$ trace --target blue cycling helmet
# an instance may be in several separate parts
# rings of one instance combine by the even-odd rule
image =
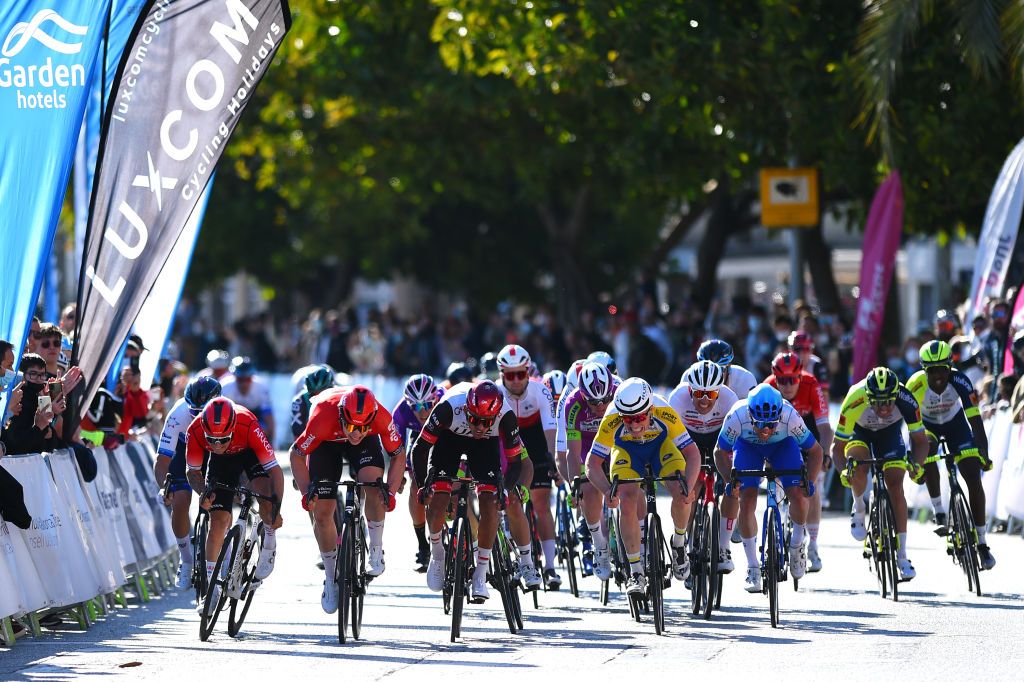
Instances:
[[[321,365],[305,376],[304,383],[307,392],[310,396],[314,396],[325,390],[334,386],[335,382],[335,375],[333,369],[326,365]]]
[[[720,339],[710,339],[702,343],[698,349],[696,356],[698,361],[707,360],[714,362],[724,369],[731,365],[734,359],[734,353],[730,344]]]
[[[767,384],[760,384],[748,393],[747,406],[751,419],[756,422],[780,422],[784,401],[779,391]]]
[[[221,395],[221,385],[216,379],[211,376],[202,376],[193,379],[188,382],[184,392],[184,398],[189,408],[197,414],[209,401]]]

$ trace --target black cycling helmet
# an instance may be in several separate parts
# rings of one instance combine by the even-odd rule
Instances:
[[[460,362],[453,362],[448,366],[446,373],[446,380],[453,386],[459,383],[467,381],[472,381],[474,377],[472,370],[464,363]]]
[[[497,354],[489,352],[481,356],[479,362],[479,372],[484,378],[495,381],[499,378],[500,372],[498,363]]]
[[[191,379],[186,386],[184,393],[184,398],[189,408],[193,410],[199,411],[212,399],[221,395],[221,383],[211,376],[202,376]]]
[[[873,405],[895,401],[899,393],[900,383],[896,373],[886,367],[876,367],[868,373],[865,388],[869,404]]]
[[[717,364],[724,369],[731,365],[734,359],[734,353],[730,344],[723,340],[719,339],[711,339],[703,342],[698,349],[696,356],[698,360],[709,360]]]

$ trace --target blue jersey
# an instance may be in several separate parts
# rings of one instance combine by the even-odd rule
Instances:
[[[718,439],[718,448],[731,451],[736,449],[737,440],[753,445],[764,445],[777,443],[791,437],[803,451],[814,446],[816,441],[803,419],[790,403],[784,401],[780,422],[771,436],[763,441],[754,429],[748,407],[747,400],[743,399],[736,402],[725,418]]]

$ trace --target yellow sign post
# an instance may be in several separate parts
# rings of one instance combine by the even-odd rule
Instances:
[[[808,227],[817,225],[819,221],[818,173],[816,168],[765,168],[760,171],[761,222],[766,227]]]

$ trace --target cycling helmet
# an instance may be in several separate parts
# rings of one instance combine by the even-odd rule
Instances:
[[[900,385],[897,375],[890,369],[884,366],[871,369],[865,381],[865,388],[869,404],[874,404],[890,402],[895,400],[899,392]]]
[[[776,422],[780,421],[784,402],[781,394],[778,390],[767,384],[759,384],[747,394],[747,406],[751,419],[756,422]]]
[[[339,404],[341,420],[350,426],[361,427],[368,425],[372,422],[377,413],[377,402],[370,389],[362,385],[355,385],[344,394]]]
[[[565,373],[558,369],[550,371],[544,375],[543,380],[544,385],[551,391],[553,397],[557,400],[566,389],[567,381]]]
[[[496,353],[489,352],[480,357],[479,363],[480,375],[486,379],[497,380],[500,374]]]
[[[453,362],[448,367],[446,371],[446,380],[453,386],[459,383],[465,382],[473,380],[473,372],[465,363],[459,362]]]
[[[582,367],[587,362],[583,359],[579,359],[574,361],[566,373],[567,381],[567,388],[570,390],[577,388],[579,383],[579,377]]]
[[[231,370],[236,379],[241,378],[249,378],[254,376],[255,372],[255,368],[249,357],[241,356],[236,356],[231,363]]]
[[[219,370],[225,370],[229,368],[230,364],[230,357],[226,350],[215,349],[210,351],[209,351],[206,357],[206,364],[210,369]]]
[[[777,377],[782,377],[799,376],[802,371],[802,363],[796,352],[783,352],[776,355],[772,362],[772,373]],[[796,351],[795,346],[792,350]]]
[[[307,392],[310,396],[314,396],[325,390],[334,386],[335,380],[335,375],[333,369],[326,365],[322,365],[305,376],[304,383]]]
[[[724,384],[724,372],[722,368],[714,362],[707,360],[695,362],[683,374],[682,381],[688,384],[691,390],[713,391],[717,391],[721,389]]]
[[[950,346],[947,342],[939,340],[934,340],[925,343],[920,347],[919,355],[921,366],[926,369],[933,367],[952,367],[952,350]]]
[[[598,362],[606,367],[610,373],[615,374],[617,370],[616,362],[610,354],[604,351],[594,351],[587,356],[586,360]]]
[[[612,398],[615,388],[610,370],[599,361],[588,361],[583,365],[579,377],[579,389],[585,400],[596,402],[600,401],[607,402]]]
[[[206,438],[224,438],[232,435],[236,420],[236,414],[233,403],[230,399],[222,397],[215,397],[206,404],[201,416],[201,422]]]
[[[184,393],[184,397],[189,409],[198,412],[211,400],[221,395],[221,385],[216,379],[211,376],[203,376],[191,379],[186,386]]]
[[[485,380],[469,389],[466,398],[465,408],[468,413],[476,418],[489,419],[497,417],[503,407],[503,394],[493,381]]]
[[[530,378],[537,379],[542,379],[543,377],[536,362],[531,360],[528,371]]]
[[[405,400],[410,404],[431,402],[435,399],[436,387],[433,378],[426,374],[415,374],[410,377],[405,384],[404,393]]]
[[[520,369],[529,371],[531,362],[530,354],[521,346],[514,344],[508,344],[497,354],[497,363],[500,370],[504,371],[512,369],[516,370]]]
[[[652,406],[652,396],[653,392],[649,383],[640,378],[635,377],[625,380],[614,392],[614,404],[618,413],[624,416],[635,415],[646,412]]]
[[[945,309],[941,309],[936,312],[935,321],[935,329],[937,334],[941,335],[945,334],[951,336],[955,334],[960,325],[959,319],[954,313]]]
[[[807,333],[803,331],[792,331],[788,338],[788,347],[795,352],[814,351],[814,342],[811,336]]]
[[[717,364],[724,369],[733,363],[734,355],[731,345],[724,341],[719,339],[712,339],[703,342],[698,349],[696,356],[697,360],[709,360]]]

